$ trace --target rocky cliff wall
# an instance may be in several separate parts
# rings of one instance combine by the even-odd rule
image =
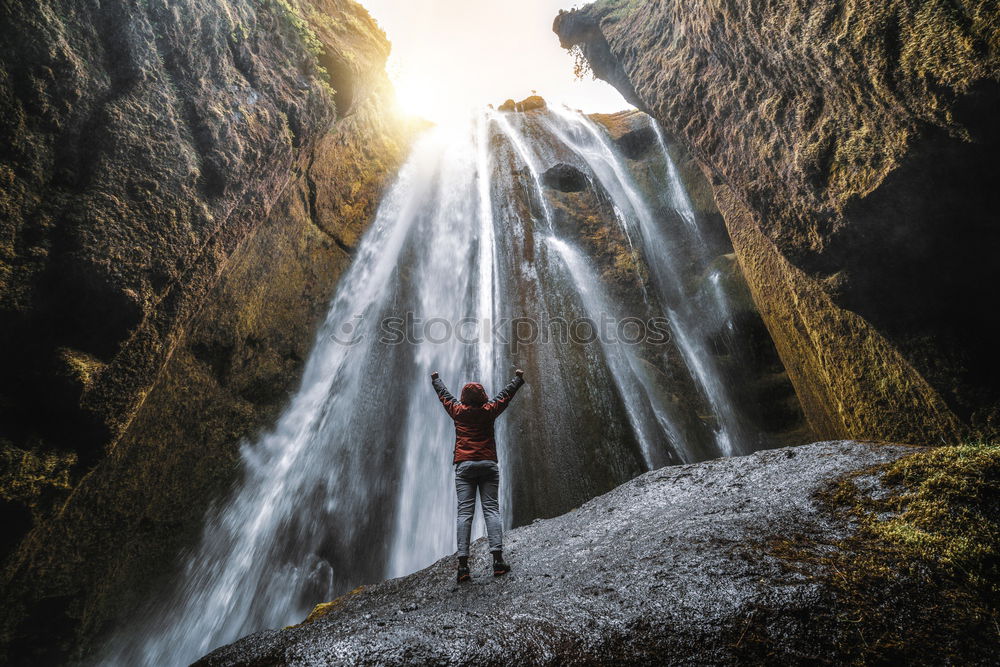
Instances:
[[[384,70],[389,43],[364,10],[349,0],[104,4],[97,7],[55,2],[5,6],[5,40],[0,62],[3,200],[0,299],[4,372],[0,384],[5,534],[3,641],[12,662],[65,659],[172,574],[178,550],[193,541],[208,504],[235,480],[239,441],[269,423],[293,389],[338,276],[375,208],[379,193],[405,152],[409,132],[393,116]]]
[[[1000,107],[1000,12],[994,2],[751,1],[747,2],[608,0],[557,16],[554,27],[564,47],[580,47],[596,75],[611,82],[632,102],[655,117],[702,165],[725,219],[741,266],[813,428],[822,435],[882,438],[925,443],[949,442],[965,436],[992,437],[1000,426],[997,377],[1000,361],[988,334],[999,321],[990,291],[998,279],[996,210],[1000,204],[995,161],[1000,138],[994,111]]]

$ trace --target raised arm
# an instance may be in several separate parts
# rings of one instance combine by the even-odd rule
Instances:
[[[449,416],[453,416],[454,409],[460,402],[450,393],[436,371],[431,374],[432,384],[441,402]]]
[[[515,373],[515,377],[507,384],[501,392],[500,392],[487,404],[486,409],[494,411],[497,417],[506,409],[516,392],[524,383],[522,370],[518,369]]]

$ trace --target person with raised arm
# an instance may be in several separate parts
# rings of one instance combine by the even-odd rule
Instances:
[[[458,558],[457,581],[463,583],[471,580],[468,564],[469,547],[477,490],[479,495],[488,535],[489,546],[493,557],[493,576],[501,576],[510,572],[510,565],[504,562],[502,548],[502,521],[499,504],[499,487],[500,473],[494,435],[494,422],[506,409],[516,392],[524,383],[522,370],[517,369],[514,377],[500,393],[490,401],[482,384],[475,382],[464,384],[459,401],[450,393],[437,372],[431,374],[432,384],[445,410],[454,422],[456,435],[454,451],[454,458],[457,501],[457,554]]]

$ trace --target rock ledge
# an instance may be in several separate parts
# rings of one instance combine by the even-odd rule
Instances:
[[[825,631],[809,619],[830,601],[819,578],[787,568],[762,545],[770,538],[795,534],[826,544],[843,538],[851,529],[824,509],[814,494],[845,474],[897,459],[919,448],[848,441],[833,441],[651,471],[561,516],[515,529],[506,535],[506,550],[515,571],[499,581],[488,574],[485,539],[473,545],[473,584],[456,586],[452,558],[445,558],[417,573],[353,591],[310,615],[310,621],[289,629],[259,632],[217,650],[195,664],[206,666],[277,664],[502,664],[515,659],[522,663],[732,663],[741,660],[740,637],[752,617],[766,617],[773,659],[829,659],[817,634]]]

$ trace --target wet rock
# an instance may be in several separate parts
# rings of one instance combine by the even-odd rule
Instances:
[[[725,253],[715,258],[699,278],[697,290],[701,293],[706,295],[714,291],[718,292],[736,315],[756,312],[756,308],[737,261],[734,253]]]
[[[688,298],[693,299],[705,318],[720,314],[718,303],[725,303],[728,316],[714,319],[708,347],[725,376],[735,401],[751,427],[739,438],[757,448],[767,448],[817,440],[804,418],[793,388],[769,333],[753,300],[732,247],[725,224],[712,195],[711,185],[694,160],[672,141],[660,142],[650,118],[642,112],[631,110],[608,114],[593,114],[589,117],[604,128],[626,159],[635,184],[649,202],[657,202],[652,211],[667,225],[686,225],[671,202],[675,194],[663,185],[675,176],[681,185],[699,231],[699,240],[693,244],[682,236],[671,244],[674,260],[686,256],[683,284]],[[690,405],[697,389],[676,387],[671,392]],[[558,221],[562,210],[557,199],[552,205]],[[697,413],[706,417],[712,409],[699,409]],[[615,295],[624,302],[629,302],[629,294]],[[708,424],[715,426],[714,420],[702,419]],[[574,201],[574,209],[583,209]],[[602,216],[615,215],[605,211]]]
[[[645,126],[625,133],[615,140],[616,145],[623,155],[632,160],[637,160],[643,158],[657,143],[655,132],[651,127]]]
[[[471,585],[455,585],[453,558],[445,558],[420,572],[353,591],[313,614],[311,621],[288,629],[263,631],[215,651],[195,664],[207,667],[268,664],[505,664],[515,656],[522,663],[647,664],[734,664],[758,657],[758,633],[765,633],[770,661],[836,661],[835,632],[818,619],[828,619],[833,603],[815,571],[786,569],[763,545],[770,537],[802,534],[821,544],[843,538],[852,528],[828,513],[813,495],[840,476],[914,452],[915,448],[840,441],[762,452],[749,456],[664,468],[642,475],[562,516],[514,529],[506,537],[506,552],[515,570],[499,580],[489,574],[485,539],[473,545]],[[751,624],[754,642],[745,636]]]
[[[559,515],[643,472],[643,454],[621,402],[607,392],[610,386],[595,346],[531,345],[520,347],[521,365],[529,375],[548,376],[546,388],[526,386],[518,398],[520,407],[505,414],[507,428],[521,443],[506,464],[510,481],[510,520],[517,526],[539,518]],[[514,120],[538,152],[551,152],[551,157],[539,164],[538,181],[546,169],[563,162],[587,174],[589,186],[577,192],[564,192],[548,187],[539,188],[534,177],[504,133],[493,134],[494,183],[512,178],[512,187],[505,187],[503,201],[516,216],[499,228],[515,223],[528,242],[512,246],[516,254],[506,260],[515,264],[538,261],[532,237],[545,232],[544,209],[548,206],[552,228],[584,243],[608,285],[623,285],[635,297],[639,290],[635,263],[619,262],[626,239],[613,219],[614,212],[600,184],[572,152],[559,144],[551,130],[544,127],[548,114],[533,111]],[[586,313],[574,299],[549,300],[552,295],[534,291],[532,280],[516,281],[515,298],[506,299],[503,306],[512,317],[531,316],[544,308],[550,317],[570,322]],[[552,419],[553,414],[569,403],[580,407],[571,419]]]
[[[543,173],[542,179],[544,184],[548,187],[553,188],[562,192],[579,192],[585,189],[588,184],[588,179],[580,170],[570,165],[563,163],[559,163],[548,169]]]

